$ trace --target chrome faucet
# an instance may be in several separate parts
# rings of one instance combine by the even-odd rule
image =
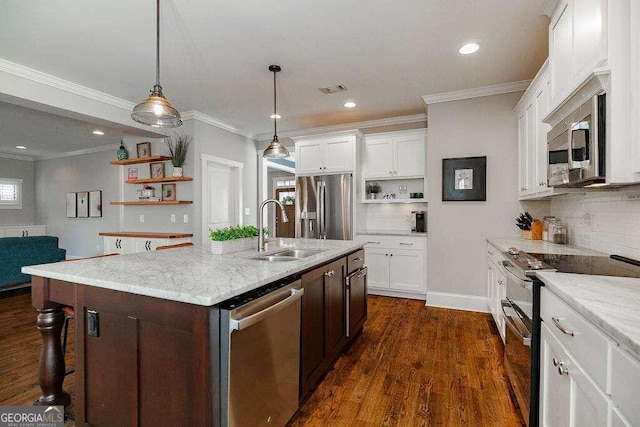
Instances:
[[[284,207],[278,200],[274,199],[267,199],[261,203],[259,210],[258,222],[259,236],[258,251],[262,252],[265,251],[265,241],[263,231],[263,217],[264,215],[263,211],[265,206],[270,202],[279,205],[281,212],[281,219],[283,223],[288,222],[288,218],[285,212]]]

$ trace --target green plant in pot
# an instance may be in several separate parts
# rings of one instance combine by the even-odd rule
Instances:
[[[191,139],[191,137],[187,135],[183,135],[175,134],[175,138],[168,138],[167,143],[171,156],[171,161],[174,168],[173,171],[172,176],[177,177],[183,177],[183,171],[182,167],[185,162],[188,149]]]
[[[255,241],[253,238],[259,235],[258,228],[252,225],[242,226],[232,226],[214,230],[209,230],[209,236],[211,240],[211,254],[224,254],[248,250],[255,248]],[[262,231],[265,235],[268,234],[266,227]]]
[[[369,196],[370,199],[376,199],[379,192],[380,193],[381,192],[381,188],[380,184],[376,182],[371,182],[373,183],[367,183],[366,187],[366,191]]]

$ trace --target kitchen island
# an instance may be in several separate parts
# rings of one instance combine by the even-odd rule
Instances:
[[[218,425],[220,421],[220,373],[219,354],[220,332],[218,304],[233,297],[288,277],[297,276],[352,253],[363,246],[359,242],[304,239],[279,239],[267,252],[275,252],[286,248],[322,250],[317,254],[294,261],[274,262],[252,259],[259,255],[256,250],[224,255],[214,255],[194,247],[25,267],[22,272],[33,275],[32,300],[39,313],[37,323],[43,339],[40,364],[41,404],[69,404],[69,397],[62,389],[65,369],[60,340],[60,333],[64,320],[63,306],[73,306],[76,314],[75,394],[76,420],[77,425]]]

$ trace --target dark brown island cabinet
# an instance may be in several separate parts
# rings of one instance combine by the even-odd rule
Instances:
[[[217,306],[207,307],[34,276],[32,282],[32,301],[38,312],[37,325],[42,335],[42,349],[39,368],[42,393],[39,403],[45,405],[59,404],[68,405],[71,398],[62,390],[65,368],[60,339],[65,305],[75,308],[75,424],[82,426],[220,426],[220,313]],[[300,274],[305,292],[302,301],[300,399],[304,398],[315,385],[361,328],[366,318],[366,283],[350,292],[352,309],[347,309],[346,277],[356,264],[364,261],[363,251],[359,251]],[[347,339],[346,326],[357,325]],[[351,321],[345,317],[348,311],[358,318]]]

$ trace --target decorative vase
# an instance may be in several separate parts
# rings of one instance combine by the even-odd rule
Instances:
[[[124,145],[123,141],[122,140],[119,148],[117,151],[117,159],[120,160],[126,160],[129,158],[129,154],[127,150]]]
[[[183,175],[183,168],[181,167],[174,167],[173,170],[172,176],[175,177],[182,177]]]
[[[377,199],[377,193],[370,193],[369,195],[369,199],[373,200]]]

